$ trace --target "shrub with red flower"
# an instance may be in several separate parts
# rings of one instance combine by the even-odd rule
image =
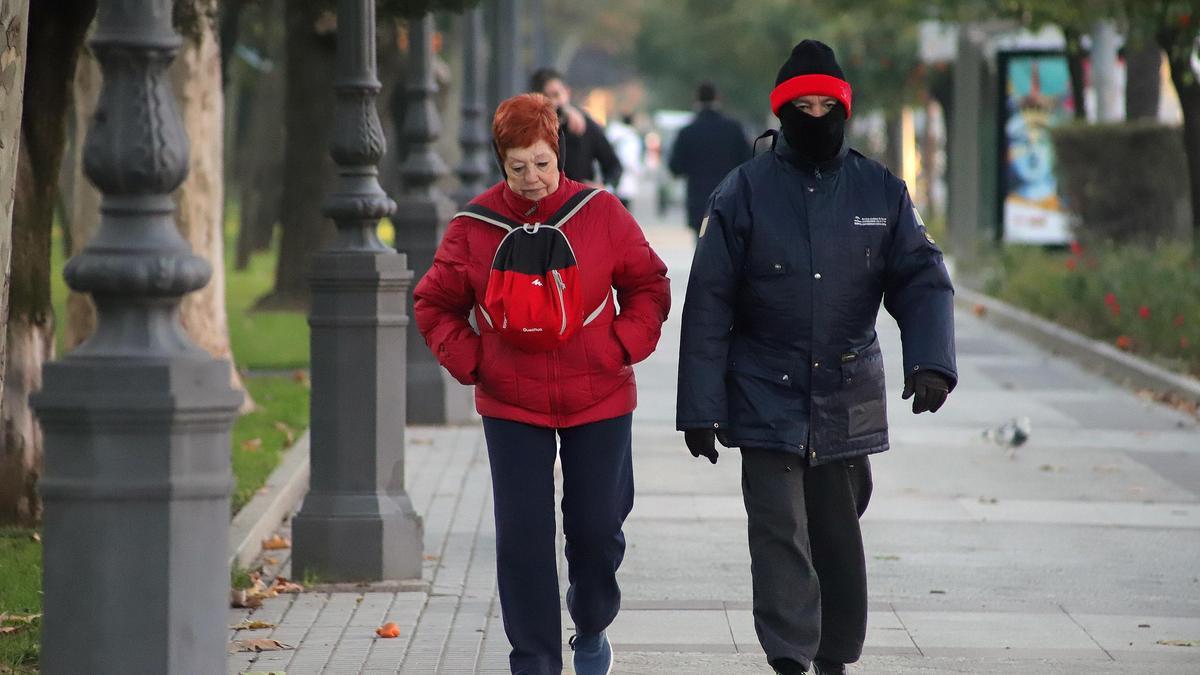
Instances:
[[[1070,243],[1070,251],[1073,256],[1079,256],[1083,254],[1084,250],[1082,245],[1076,240],[1072,240]]]
[[[1150,318],[1151,313],[1149,307],[1145,305],[1141,305],[1138,310],[1138,314],[1141,319],[1146,320]]]
[[[1126,335],[1121,335],[1116,338],[1115,343],[1118,348],[1126,351],[1131,350],[1133,346],[1133,342],[1132,338]]]
[[[1076,271],[1078,264],[1076,258],[1070,258],[1065,261],[1065,267],[1070,271]]]

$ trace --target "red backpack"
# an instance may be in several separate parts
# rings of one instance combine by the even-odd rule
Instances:
[[[480,205],[471,203],[455,216],[470,217],[505,229],[507,233],[501,242],[494,257],[483,302],[479,306],[480,314],[486,322],[511,344],[527,352],[543,352],[555,349],[597,316],[607,300],[585,320],[582,307],[577,261],[570,243],[562,228],[567,221],[582,209],[599,190],[585,189],[572,196],[544,223],[518,223]]]

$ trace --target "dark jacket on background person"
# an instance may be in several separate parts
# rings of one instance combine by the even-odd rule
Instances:
[[[677,429],[713,429],[724,446],[783,450],[805,456],[812,465],[888,449],[884,368],[875,328],[880,300],[901,327],[905,376],[927,368],[947,376],[951,389],[957,381],[952,315],[953,289],[939,249],[929,237],[903,182],[880,164],[843,145],[837,157],[817,165],[800,158],[778,134],[774,146],[729,174],[710,198],[687,288],[679,366]]]
[[[706,203],[711,193],[728,173],[751,156],[751,147],[740,125],[711,107],[704,107],[692,122],[680,130],[674,142],[669,160],[669,167],[672,173],[687,177],[687,211],[688,225],[698,232]]]
[[[563,159],[563,173],[569,178],[582,183],[599,182],[616,187],[624,170],[602,127],[585,112],[581,111],[587,123],[583,135],[575,135],[563,129],[562,136],[565,140],[565,153]],[[597,179],[595,167],[597,161],[603,177],[603,181]]]

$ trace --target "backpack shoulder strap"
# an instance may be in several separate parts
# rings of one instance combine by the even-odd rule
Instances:
[[[520,224],[486,207],[473,203],[469,203],[460,211],[455,214],[454,217],[470,217],[502,228],[509,231],[520,228]]]
[[[555,227],[560,227],[568,220],[581,210],[600,190],[595,188],[586,188],[573,195],[553,214],[548,218],[545,225]]]

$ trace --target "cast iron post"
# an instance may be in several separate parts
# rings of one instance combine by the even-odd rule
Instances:
[[[423,528],[404,487],[407,299],[412,277],[405,255],[389,249],[377,237],[378,220],[391,214],[397,206],[379,186],[377,165],[386,150],[375,100],[381,88],[376,75],[375,0],[339,0],[335,127],[331,153],[338,167],[338,183],[323,205],[323,212],[335,221],[338,233],[330,249],[316,256],[310,276],[312,303],[309,317],[311,348],[311,475],[309,491],[294,522],[293,576],[302,577],[310,571],[323,581],[369,581],[420,577],[423,557]]]
[[[42,391],[32,399],[45,433],[44,470],[39,489],[44,500],[42,670],[46,674],[163,673],[185,675],[226,671],[229,576],[227,551],[232,481],[229,428],[243,397],[231,388],[229,363],[214,359],[189,339],[178,320],[181,297],[206,285],[212,268],[192,251],[175,226],[172,193],[188,174],[188,143],[165,72],[182,42],[172,27],[172,0],[104,0],[99,4],[97,28],[90,42],[103,71],[103,85],[84,151],[85,172],[103,194],[100,229],[81,254],[69,261],[63,274],[71,289],[91,294],[99,312],[95,334],[65,358],[45,365]]]
[[[409,28],[410,71],[407,81],[408,106],[402,133],[407,142],[408,152],[402,167],[403,187],[393,221],[396,229],[396,250],[406,252],[412,268],[418,278],[430,268],[442,231],[455,212],[454,205],[436,184],[449,173],[445,163],[435,151],[434,145],[441,133],[441,124],[434,98],[437,88],[432,67],[433,16],[427,13],[423,18],[410,21]],[[414,424],[443,424],[449,422],[464,422],[472,418],[471,390],[456,383],[440,367],[413,323],[408,329],[408,421]],[[408,308],[410,314],[412,307],[410,298]]]
[[[456,170],[460,180],[460,187],[455,196],[455,201],[460,205],[464,205],[487,188],[485,178],[489,176],[488,150],[490,135],[485,128],[483,83],[483,14],[480,8],[476,7],[463,13],[463,86],[460,137],[462,158]]]

